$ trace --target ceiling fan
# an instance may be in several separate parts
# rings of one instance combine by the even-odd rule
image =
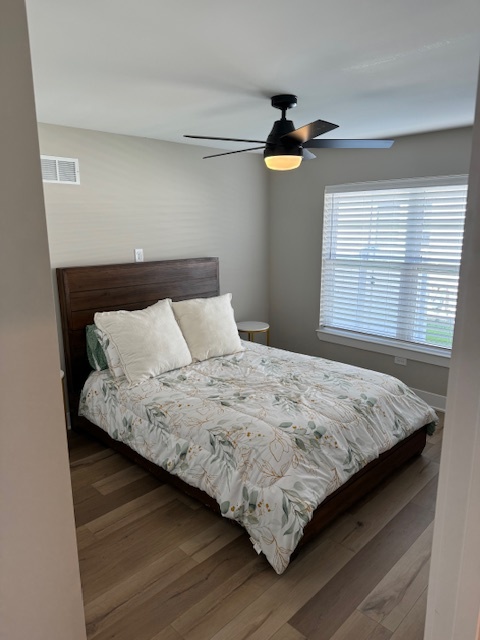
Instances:
[[[191,135],[185,135],[184,137],[198,139],[253,143],[259,143],[263,146],[205,156],[204,159],[245,152],[264,148],[264,157],[267,168],[275,170],[289,170],[298,168],[303,158],[308,159],[315,158],[314,154],[308,150],[312,148],[391,148],[393,140],[364,140],[330,139],[316,140],[317,137],[338,127],[338,125],[321,120],[317,120],[297,129],[291,120],[286,119],[286,110],[297,106],[297,96],[290,94],[282,94],[271,97],[271,105],[282,112],[281,120],[276,120],[266,141],[232,138]]]

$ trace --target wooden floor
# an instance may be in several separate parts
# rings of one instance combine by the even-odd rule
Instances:
[[[262,556],[257,556],[243,530],[212,513],[98,443],[77,434],[70,435],[70,458],[80,563],[88,638],[98,640],[269,640],[422,640],[441,436],[441,428],[429,439],[423,456],[414,460],[343,516],[314,541],[305,547],[283,575],[278,577]]]

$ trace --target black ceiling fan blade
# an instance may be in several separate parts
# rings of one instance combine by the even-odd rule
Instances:
[[[198,139],[210,140],[227,141],[240,142],[257,143],[266,144],[266,141],[243,139],[232,138],[216,137],[209,136],[189,135],[185,134],[184,137]]]
[[[338,127],[338,125],[321,120],[316,120],[280,137],[289,139],[301,144],[318,136],[326,133]]]
[[[372,140],[350,139],[322,139],[318,140],[310,140],[304,143],[304,148],[348,148],[353,149],[368,148],[372,149],[377,148],[390,148],[394,142],[393,140]]]
[[[253,150],[264,149],[263,145],[262,147],[257,147],[239,150],[237,151],[228,152],[204,156],[203,159],[205,159],[222,156],[227,155],[241,153]]]

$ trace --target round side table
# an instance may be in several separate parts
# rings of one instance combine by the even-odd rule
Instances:
[[[254,341],[255,334],[260,333],[266,333],[266,343],[269,347],[270,335],[270,328],[269,324],[265,322],[255,321],[243,321],[241,322],[237,322],[237,327],[238,331],[242,333],[246,333],[249,341]]]

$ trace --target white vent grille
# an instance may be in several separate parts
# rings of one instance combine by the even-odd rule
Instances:
[[[80,184],[79,166],[78,159],[49,156],[42,155],[41,159],[42,177],[44,182],[52,183],[73,184]]]

